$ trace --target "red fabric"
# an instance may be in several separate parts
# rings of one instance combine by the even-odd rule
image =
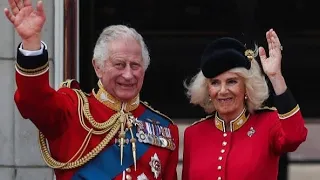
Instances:
[[[233,132],[227,132],[225,137],[223,132],[216,128],[214,121],[214,117],[205,120],[187,128],[185,132],[184,139],[183,180],[210,180],[214,179],[229,180],[255,180],[259,179],[268,180],[276,180],[277,178],[279,157],[281,153],[295,151],[300,144],[306,140],[307,130],[304,125],[304,121],[299,111],[292,116],[283,120],[279,120],[276,110],[273,112],[264,112],[259,114],[251,115],[246,123],[239,129]],[[251,137],[247,136],[251,126],[256,131]],[[223,147],[223,142],[227,143]],[[220,152],[225,149],[225,152]],[[217,168],[221,166],[220,170]]]
[[[35,125],[48,139],[51,153],[54,158],[61,162],[66,162],[76,153],[86,137],[87,133],[80,124],[77,111],[78,103],[77,96],[73,90],[69,88],[62,88],[56,91],[49,86],[48,75],[48,71],[45,74],[34,77],[26,77],[16,72],[17,89],[14,96],[16,104],[22,116],[26,119],[30,119]],[[129,174],[134,179],[143,172],[147,176],[149,180],[155,179],[149,164],[152,155],[157,153],[162,166],[162,172],[160,176],[164,180],[177,180],[176,168],[178,161],[178,129],[176,125],[170,124],[170,130],[175,140],[176,148],[174,152],[167,149],[151,146],[147,152],[137,162],[137,171],[134,171],[134,166],[130,167],[131,171]],[[115,112],[98,101],[92,94],[88,99],[91,113],[95,120],[99,122],[103,122],[112,116]],[[57,180],[69,180],[79,168],[68,170],[55,170]],[[85,151],[84,155],[97,146],[106,135],[101,136],[93,135],[87,149]],[[146,107],[142,105],[132,112],[136,117],[142,114]],[[122,179],[122,173],[115,178]],[[111,140],[110,146],[115,140]],[[120,164],[120,156],[119,161]]]

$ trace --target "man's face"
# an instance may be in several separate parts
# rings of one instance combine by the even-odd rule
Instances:
[[[111,42],[109,48],[109,58],[104,62],[104,66],[98,66],[94,59],[93,64],[96,71],[97,76],[101,81],[105,90],[109,93],[114,97],[121,101],[125,102],[130,100],[137,96],[141,89],[143,84],[144,77],[145,71],[143,67],[142,51],[141,47],[135,39],[131,38],[120,38]]]

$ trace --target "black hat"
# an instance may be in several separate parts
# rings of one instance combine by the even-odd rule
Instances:
[[[253,55],[252,50],[249,58],[245,55],[246,47],[239,41],[233,38],[228,37],[224,37],[214,41],[208,45],[203,54],[201,60],[201,69],[203,73],[206,78],[211,78],[215,77],[220,74],[233,68],[240,67],[247,68],[245,69],[250,69],[251,65],[251,59]]]

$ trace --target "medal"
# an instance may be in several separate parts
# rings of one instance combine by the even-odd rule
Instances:
[[[147,119],[149,121],[153,123],[151,123],[147,122],[136,119],[135,122],[137,125],[137,131],[136,136],[139,142],[153,145],[173,150],[175,149],[175,145],[174,142],[171,137],[170,129],[166,127],[161,126],[158,122],[153,120]]]
[[[147,176],[143,173],[141,174],[138,176],[137,175],[137,180],[148,180]]]
[[[150,163],[149,161],[150,168],[151,166],[151,170],[154,174],[154,178],[157,179],[159,177],[161,170],[161,164],[159,159],[156,153],[151,157]]]

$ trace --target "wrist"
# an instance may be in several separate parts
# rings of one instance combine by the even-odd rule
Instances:
[[[267,75],[270,80],[271,81],[276,80],[283,79],[283,76],[281,72],[276,72],[278,73],[275,73],[271,75]]]
[[[30,51],[34,51],[42,49],[41,48],[41,39],[39,35],[38,35],[31,37],[27,39],[23,39],[22,42],[22,49]]]
[[[287,88],[287,87],[284,77],[280,74],[274,76],[268,77],[273,87],[274,91],[276,95],[279,95],[285,92]]]

